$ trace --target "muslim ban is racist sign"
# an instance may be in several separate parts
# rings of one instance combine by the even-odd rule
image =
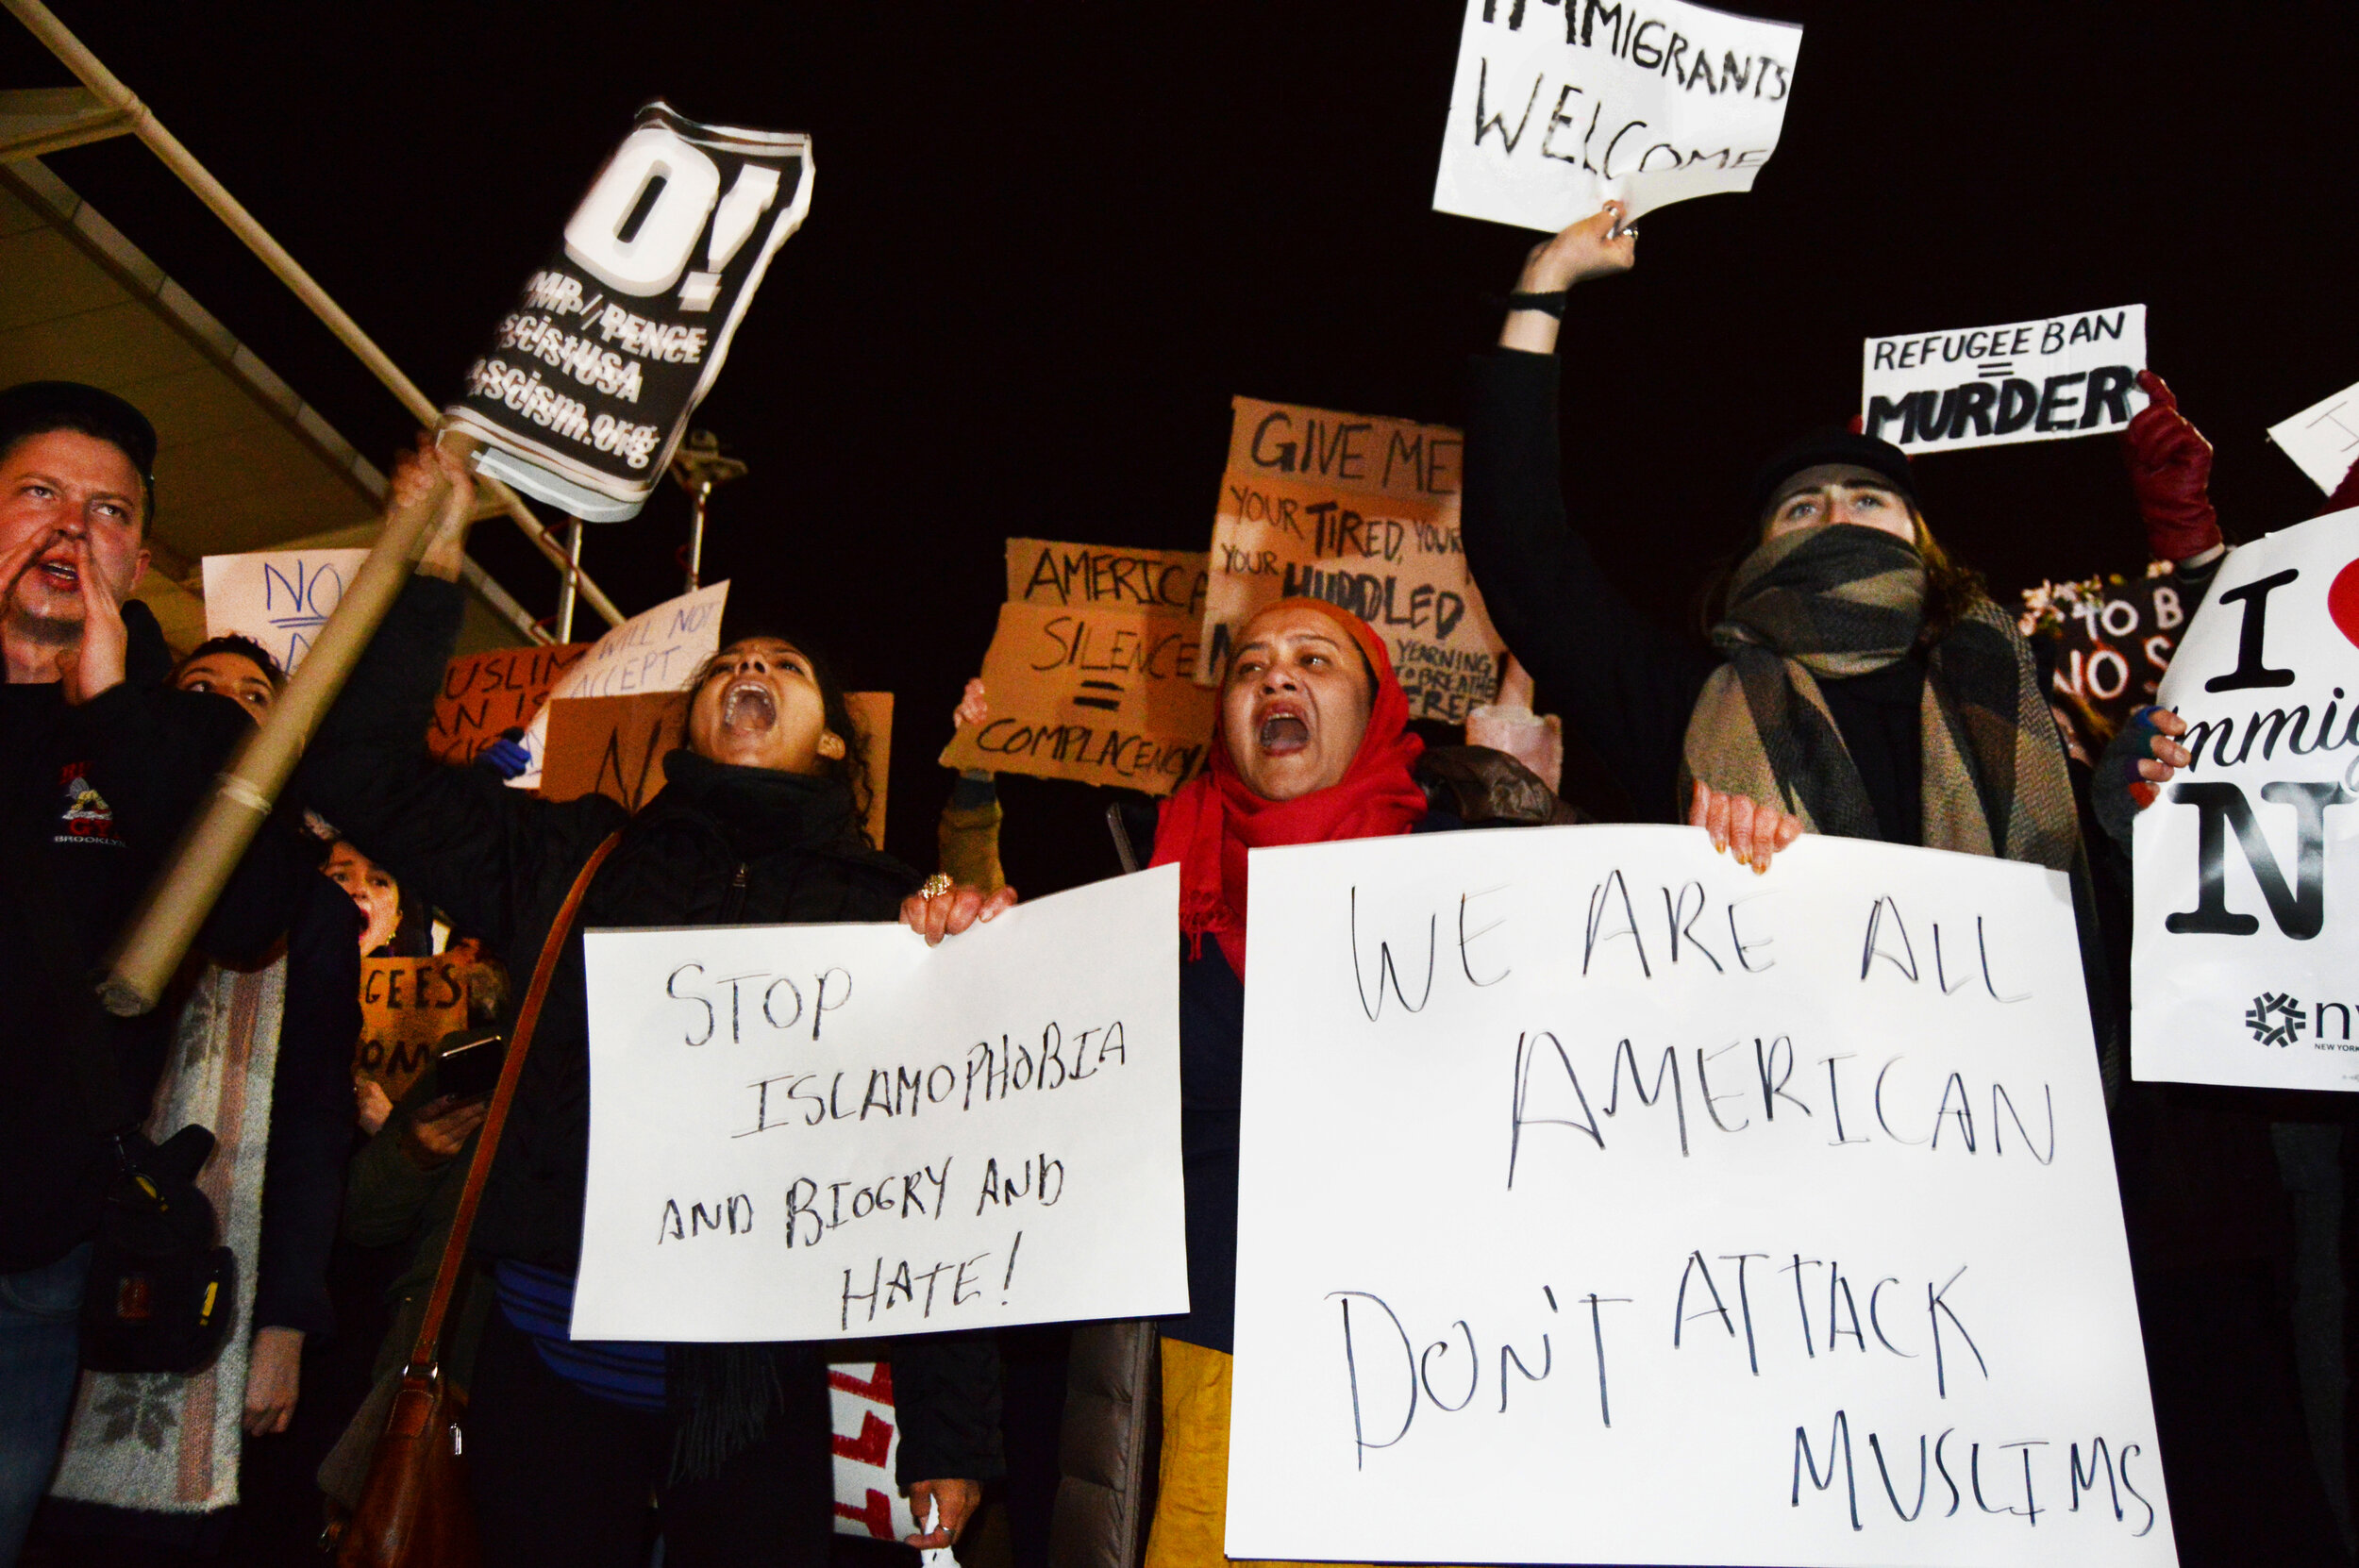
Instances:
[[[2013,861],[1810,835],[1756,877],[1685,827],[1609,826],[1402,837],[1252,852],[1253,930],[1246,992],[1234,1378],[1226,1550],[1234,1558],[1488,1562],[2171,1565],[2176,1558],[2066,876]]]
[[[897,923],[591,931],[585,938],[592,1093],[583,1245],[572,1328],[577,1338],[730,1342],[865,1338],[1038,1322],[1171,1314],[1187,1307],[1180,1132],[1176,867],[1163,867],[1029,902],[933,948]]]
[[[1865,340],[1863,352],[1862,425],[1866,434],[1893,442],[1910,453],[2052,440],[2119,431],[2148,401],[2135,379],[2146,365],[2145,306],[2133,306],[2001,325]]]
[[[1237,397],[1232,400],[1232,434],[1213,529],[1198,682],[1217,683],[1236,633],[1256,610],[1281,597],[1314,596],[1354,612],[1383,637],[1414,716],[1456,723],[1497,692],[1504,649],[1469,575],[1458,524],[1463,435],[1449,427]]]
[[[2181,641],[2158,697],[2190,725],[2184,742],[2194,758],[2135,819],[2133,1069],[2138,1079],[2346,1091],[2359,1086],[2359,510],[2346,510],[2284,530],[2233,551]]]
[[[1799,25],[1750,18],[1678,0],[1468,0],[1432,206],[1442,211],[1552,232],[1596,210],[1608,197],[1623,199],[1633,216],[1672,202],[1719,192],[1748,191],[1777,146],[1803,31]]]
[[[710,390],[772,258],[808,214],[813,177],[811,140],[803,135],[698,125],[660,102],[647,106],[569,218],[559,249],[528,280],[517,307],[501,320],[489,351],[474,362],[446,419],[486,443],[477,466],[518,489],[588,521],[617,521],[636,515],[664,471],[693,410]]]

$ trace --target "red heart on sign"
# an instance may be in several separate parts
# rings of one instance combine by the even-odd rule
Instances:
[[[2359,559],[2342,568],[2330,587],[2327,603],[2331,617],[2342,634],[2355,645],[2359,645]]]

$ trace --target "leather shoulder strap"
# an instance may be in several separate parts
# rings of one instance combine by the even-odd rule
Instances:
[[[468,1244],[473,1223],[549,984],[586,892],[600,866],[623,837],[619,829],[599,843],[579,871],[547,933],[525,997],[454,1215],[424,1317],[404,1375],[408,1378],[432,1377],[436,1368],[442,1329]]]

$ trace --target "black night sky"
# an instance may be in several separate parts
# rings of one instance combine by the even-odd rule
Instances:
[[[811,132],[819,171],[810,222],[783,251],[699,417],[753,468],[716,498],[706,569],[747,607],[834,652],[852,684],[898,693],[891,848],[929,869],[948,711],[990,637],[1007,534],[1201,549],[1210,532],[1232,393],[1456,423],[1465,355],[1484,344],[1530,234],[1429,210],[1459,24],[1457,4],[890,6],[174,6],[57,0],[55,8],[433,396],[447,396],[641,103],[661,96],[691,118]],[[2359,377],[2351,178],[2359,28],[2348,5],[1854,4],[1754,6],[1808,25],[1781,148],[1755,190],[1649,214],[1634,275],[1577,292],[1567,331],[1567,481],[1575,510],[1628,589],[1667,619],[1683,613],[1699,560],[1729,542],[1745,475],[1782,439],[1855,409],[1861,338],[2145,302],[2153,360],[2219,451],[2214,492],[2232,538],[2307,517],[2320,496],[2262,430]],[[399,407],[142,147],[128,139],[54,156],[50,163],[381,465],[410,428]],[[2114,442],[2100,438],[1927,458],[1918,471],[1929,517],[1998,587],[2139,565],[2143,543]],[[1093,791],[1011,780],[1005,856],[1012,881],[1033,893],[1112,871]],[[669,486],[639,520],[594,533],[585,561],[627,611],[678,592],[686,498]],[[555,578],[508,525],[479,528],[476,553],[538,613],[554,608]],[[0,22],[0,85],[65,85],[67,74],[11,22]]]

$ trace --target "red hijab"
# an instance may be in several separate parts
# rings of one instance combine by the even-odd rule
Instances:
[[[1163,803],[1150,865],[1181,864],[1180,929],[1196,945],[1210,931],[1240,978],[1246,974],[1247,849],[1396,835],[1407,831],[1427,813],[1427,799],[1410,772],[1424,743],[1407,731],[1410,705],[1380,637],[1359,617],[1321,600],[1297,597],[1279,601],[1263,609],[1307,609],[1326,616],[1359,647],[1376,682],[1372,709],[1363,740],[1344,778],[1330,787],[1281,803],[1256,794],[1237,773],[1224,732],[1225,716],[1215,722],[1208,768]]]

